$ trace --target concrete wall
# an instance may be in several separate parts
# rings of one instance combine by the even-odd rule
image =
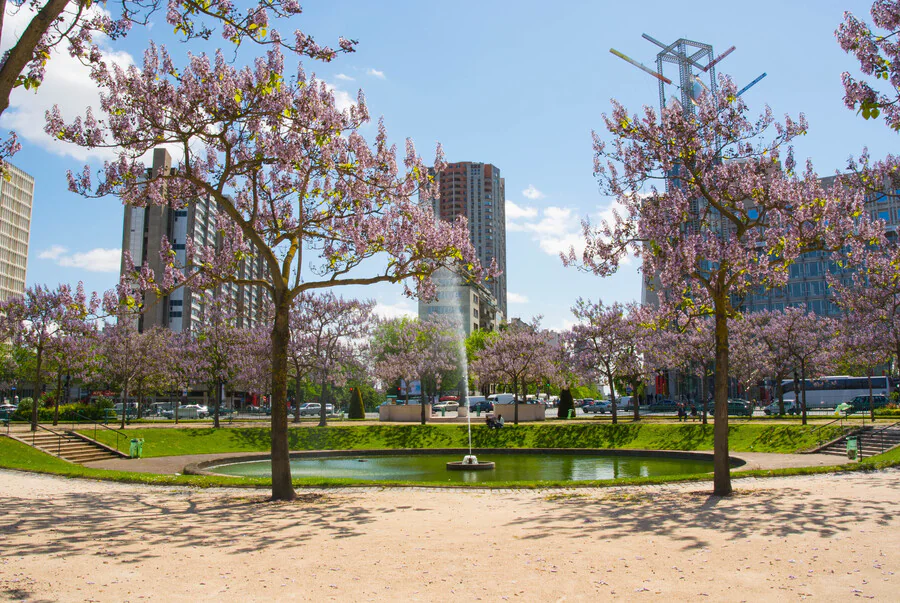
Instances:
[[[543,404],[520,404],[518,406],[518,414],[520,422],[537,421],[545,421],[545,408]],[[499,418],[501,415],[506,423],[511,423],[514,419],[515,408],[513,404],[494,404],[493,414]]]
[[[406,422],[421,422],[421,405],[391,405],[384,405],[379,407],[379,421]],[[426,417],[431,418],[431,404],[426,404]]]

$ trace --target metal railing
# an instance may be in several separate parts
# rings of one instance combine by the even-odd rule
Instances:
[[[97,442],[97,430],[98,426],[102,428],[115,433],[116,435],[116,439],[115,450],[122,452],[119,448],[119,439],[120,434],[127,443],[128,439],[128,436],[123,430],[111,428],[109,426],[99,422],[95,419],[86,416],[79,413],[74,413],[75,417],[72,421],[72,430],[75,431],[76,419],[79,418],[84,419],[85,421],[93,424],[93,439]]]
[[[57,437],[57,456],[61,458],[61,445],[64,438],[64,434],[60,433],[48,428],[44,427],[39,424],[33,424],[37,429],[32,430],[32,440],[31,444],[33,448],[36,448],[36,437],[38,429],[43,430],[52,434]]]
[[[864,439],[871,444],[873,440],[878,440],[874,443],[879,446],[879,454],[885,452],[885,432],[890,429],[899,425],[900,425],[900,421],[894,423],[876,430],[867,431],[864,435],[860,435],[858,441],[859,442],[860,458],[862,458],[863,441]]]

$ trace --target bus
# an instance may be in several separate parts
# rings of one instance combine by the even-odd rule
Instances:
[[[843,402],[849,402],[856,397],[869,395],[869,377],[826,376],[814,379],[798,380],[801,391],[794,394],[794,380],[784,380],[782,384],[785,400],[796,399],[798,404],[802,401],[801,395],[805,383],[807,409],[824,408],[833,408]],[[889,378],[885,376],[872,376],[871,381],[873,395],[888,396],[890,385]]]

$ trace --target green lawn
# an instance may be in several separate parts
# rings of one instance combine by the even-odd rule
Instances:
[[[605,426],[596,433],[584,433],[590,425],[511,427],[494,433],[480,427],[472,432],[478,447],[528,447],[543,444],[547,447],[587,447],[598,441],[606,448],[621,442],[621,448],[659,448],[708,450],[711,446],[711,426],[690,425]],[[270,486],[270,480],[213,476],[159,475],[92,469],[66,462],[11,439],[0,436],[0,467],[74,477],[160,485],[229,486],[264,488]],[[291,430],[292,448],[300,449],[300,442],[308,449],[337,448],[336,444],[343,444],[345,448],[401,448],[415,443],[427,448],[462,446],[460,428],[454,426],[373,426],[302,429]],[[160,452],[168,449],[169,454],[241,451],[267,451],[268,429],[143,429],[128,431],[131,436],[146,438],[151,445],[146,451]],[[732,427],[732,451],[750,450],[770,452],[790,451],[809,446],[825,434],[796,426],[741,426]],[[798,475],[846,470],[872,470],[900,465],[900,448],[852,465],[741,472],[740,475],[771,476]],[[543,488],[549,487],[596,486],[709,480],[708,474],[586,482],[536,482],[492,483],[491,487]],[[366,481],[310,478],[294,479],[297,487],[321,487],[351,485],[373,485]],[[378,486],[411,485],[406,482],[378,482]],[[462,483],[453,487],[470,487]]]
[[[477,448],[612,448],[668,450],[713,450],[713,426],[698,424],[581,424],[564,424],[507,426],[500,430],[491,430],[481,425],[472,428],[473,446]],[[466,427],[461,425],[364,425],[295,428],[289,431],[291,450],[404,449],[464,448],[468,446]],[[266,452],[270,446],[270,432],[268,428],[192,428],[176,429],[147,427],[127,430],[130,437],[144,439],[144,457],[234,452]],[[839,436],[842,429],[835,425],[815,430],[812,426],[786,425],[744,424],[730,426],[730,449],[735,452],[746,451],[788,453],[806,449]],[[97,433],[98,439],[111,446],[115,446],[115,433],[103,431]],[[127,443],[119,447],[126,451]]]

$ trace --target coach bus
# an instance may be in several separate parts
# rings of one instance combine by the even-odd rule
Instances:
[[[869,377],[826,376],[821,378],[805,380],[806,402],[808,409],[821,408],[833,408],[843,402],[848,402],[858,396],[869,396]],[[889,396],[889,377],[884,376],[871,376],[872,395]],[[782,383],[785,399],[796,399],[798,404],[802,401],[801,395],[804,384],[797,380],[801,391],[794,393],[794,380],[784,380]]]

